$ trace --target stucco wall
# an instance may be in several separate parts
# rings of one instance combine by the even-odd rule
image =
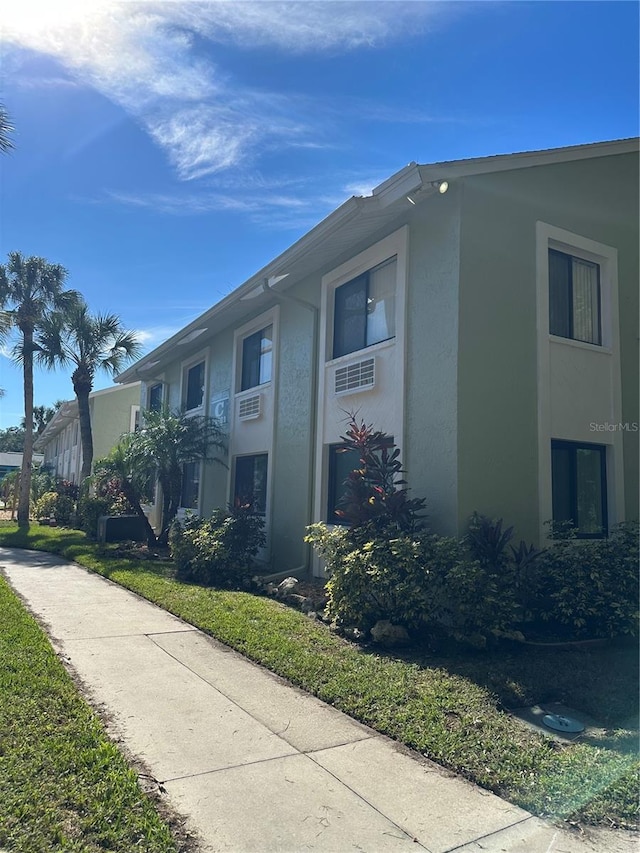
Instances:
[[[132,406],[140,406],[140,382],[123,386],[115,386],[102,392],[98,392],[90,398],[92,429],[95,461],[108,454],[111,449],[116,445],[123,434],[130,431]]]
[[[542,221],[619,249],[620,326],[623,421],[638,422],[637,320],[638,316],[638,191],[637,156],[620,156],[532,168],[464,179],[462,190],[462,228],[461,235],[458,400],[459,523],[462,527],[473,509],[515,524],[517,536],[536,542],[540,524],[537,487],[538,478],[536,282],[536,221]],[[624,433],[625,484],[627,517],[638,517],[638,433]]]
[[[311,510],[311,467],[313,456],[313,426],[315,418],[314,402],[316,357],[314,349],[314,313],[309,309],[284,300],[280,302],[279,380],[276,392],[276,419],[274,427],[274,450],[272,463],[277,474],[273,481],[272,546],[272,564],[275,572],[307,564],[307,548],[303,541],[305,527],[309,522]],[[317,297],[311,282],[307,282],[291,290],[291,295],[313,303]]]
[[[459,233],[459,187],[452,186],[447,194],[430,199],[414,213],[410,221],[409,252],[409,280],[407,294],[407,321],[405,433],[402,457],[413,496],[426,498],[430,526],[439,533],[454,535],[457,531],[457,400]]]

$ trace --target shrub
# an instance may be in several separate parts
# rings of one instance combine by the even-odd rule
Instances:
[[[346,529],[329,529],[324,523],[309,526],[306,539],[324,559],[329,574],[327,614],[338,627],[357,627],[366,632],[381,618],[415,631],[427,628],[444,627],[460,638],[483,637],[510,630],[515,611],[515,592],[509,572],[503,576],[469,554],[467,543],[451,538],[424,533],[387,540],[379,538],[355,544]]]
[[[343,437],[344,449],[357,452],[361,465],[349,474],[344,484],[345,490],[336,513],[349,525],[352,536],[364,542],[376,537],[389,537],[415,533],[423,527],[425,499],[409,498],[400,457],[400,450],[394,446],[387,435],[362,422],[358,423],[352,414],[346,433]]]
[[[635,522],[617,526],[606,540],[577,540],[572,532],[561,531],[561,537],[536,561],[533,571],[529,573],[530,598],[527,616],[529,621],[549,633],[564,632],[577,637],[613,637],[627,635],[637,636],[639,627],[638,599],[639,591],[638,568],[638,526]]]
[[[35,517],[39,520],[53,517],[59,524],[68,525],[75,508],[75,504],[72,498],[55,492],[45,492],[37,502],[34,511]]]
[[[58,497],[57,493],[54,491],[50,491],[44,493],[37,501],[34,508],[34,513],[37,520],[41,520],[45,518],[53,517],[55,504]]]
[[[31,497],[34,507],[45,493],[55,491],[56,478],[46,467],[42,466],[32,472],[31,485]]]
[[[81,528],[88,536],[94,539],[97,537],[98,520],[100,516],[109,515],[112,503],[112,499],[105,497],[97,497],[83,496],[78,503],[78,521]]]
[[[358,545],[354,543],[347,530],[342,528],[330,529],[324,524],[316,524],[309,527],[306,539],[324,559],[330,576],[327,586],[328,599],[327,613],[339,627],[353,626],[368,632],[379,619],[388,619],[397,624],[415,628],[423,621],[425,612],[429,611],[428,586],[420,543],[407,537],[386,540],[379,538]]]
[[[246,585],[253,572],[255,555],[265,543],[264,520],[253,512],[250,506],[242,506],[227,510],[216,509],[208,520],[191,514],[184,522],[175,519],[170,532],[169,544],[172,557],[176,563],[178,579],[188,581],[194,581],[203,585],[230,588],[241,588]]]
[[[56,481],[55,491],[60,495],[70,497],[74,502],[78,500],[80,489],[79,485],[71,481],[65,479],[61,479]]]

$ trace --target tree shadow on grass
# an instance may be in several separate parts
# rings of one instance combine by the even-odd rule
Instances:
[[[503,708],[510,709],[548,702],[557,702],[585,713],[607,729],[637,730],[639,710],[639,654],[636,642],[620,640],[601,647],[543,649],[504,643],[485,651],[470,650],[463,646],[449,646],[445,652],[420,645],[388,654],[372,646],[367,651],[380,655],[388,655],[425,668],[439,668],[471,681],[491,692]]]

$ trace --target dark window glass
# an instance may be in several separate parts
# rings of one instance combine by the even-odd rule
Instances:
[[[204,392],[205,364],[201,362],[188,369],[187,375],[187,383],[185,405],[187,411],[201,407],[203,402]]]
[[[162,407],[163,387],[161,383],[158,383],[151,386],[149,390],[148,401],[148,406],[149,410],[154,412],[161,411]]]
[[[246,390],[270,381],[272,369],[273,326],[271,325],[243,339],[242,362],[241,390]]]
[[[336,358],[366,347],[366,315],[367,293],[367,273],[336,289],[335,294],[335,309],[334,342],[333,357]]]
[[[198,509],[199,485],[201,463],[197,461],[183,464],[182,480],[181,507],[185,508]]]
[[[393,258],[337,288],[334,295],[334,323],[333,358],[337,358],[391,338],[395,336],[395,297],[397,261]]]
[[[582,538],[601,538],[607,535],[606,466],[606,448],[601,445],[580,444],[572,442],[552,441],[552,480],[553,520],[557,522],[570,522],[578,531],[577,535]]]
[[[600,296],[600,267],[596,264],[560,251],[549,249],[549,329],[551,334],[567,338],[600,345],[601,341]]]
[[[328,523],[341,524],[345,522],[336,514],[341,499],[345,491],[345,482],[350,473],[360,467],[360,457],[357,451],[347,449],[342,445],[332,445],[329,449],[329,473],[327,519]]]
[[[235,465],[234,503],[251,504],[257,514],[264,515],[266,511],[267,485],[267,474],[268,454],[258,454],[254,455],[237,457]]]

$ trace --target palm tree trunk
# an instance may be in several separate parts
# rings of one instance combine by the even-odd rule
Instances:
[[[29,527],[31,474],[33,451],[33,329],[23,329],[23,375],[25,422],[25,433],[23,453],[17,519],[19,527]]]
[[[147,546],[151,548],[155,547],[158,543],[157,537],[152,527],[146,514],[142,508],[136,491],[131,485],[129,481],[125,478],[120,481],[120,488],[137,515],[144,521],[147,538]]]
[[[89,403],[89,397],[90,389],[83,385],[78,384],[75,389],[78,406],[82,454],[82,464],[80,476],[80,481],[82,484],[91,473],[93,457],[93,445],[91,419]]]

